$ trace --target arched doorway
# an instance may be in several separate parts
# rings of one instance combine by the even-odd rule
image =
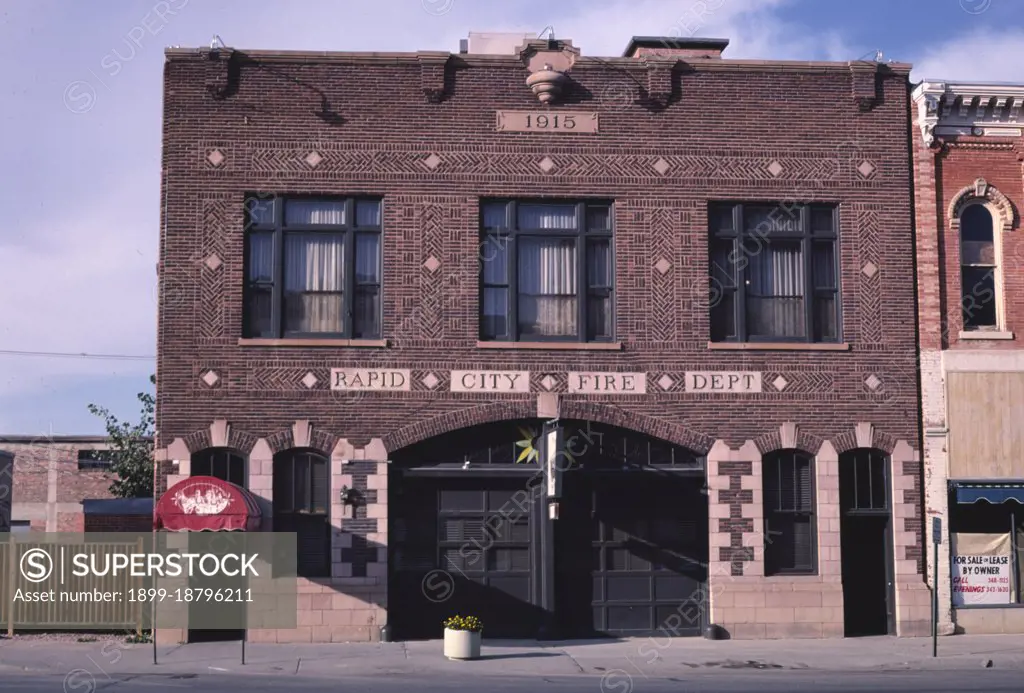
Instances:
[[[839,463],[841,565],[843,588],[845,633],[846,637],[895,634],[892,520],[891,514],[890,465],[888,457],[882,450],[863,448],[851,450],[840,455]]]
[[[443,618],[457,613],[479,615],[488,637],[584,637],[650,635],[696,635],[701,631],[708,558],[707,497],[704,488],[704,458],[681,447],[630,430],[580,421],[560,421],[566,455],[560,465],[564,472],[556,519],[544,492],[544,468],[540,459],[542,421],[526,420],[482,425],[439,436],[393,453],[389,486],[389,550],[392,556],[389,583],[389,621],[397,639],[437,638]]]

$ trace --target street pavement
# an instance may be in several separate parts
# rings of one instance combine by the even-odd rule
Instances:
[[[74,693],[136,691],[185,688],[213,693],[246,688],[256,692],[294,688],[310,691],[362,691],[371,685],[380,693],[403,690],[435,691],[465,688],[510,692],[544,687],[556,692],[625,693],[684,691],[688,693],[756,691],[760,693],[886,691],[1024,691],[1024,636],[960,636],[939,638],[939,656],[932,659],[930,638],[872,638],[817,640],[721,641],[645,638],[623,640],[538,643],[534,641],[485,641],[482,659],[465,663],[444,659],[441,642],[316,644],[302,645],[248,644],[243,666],[240,643],[210,643],[159,647],[154,665],[152,644],[128,644],[114,635],[91,642],[56,641],[36,638],[0,639],[0,691]]]
[[[177,693],[180,689],[202,693],[236,693],[240,689],[257,693],[293,690],[308,693],[366,693],[403,693],[410,691],[437,693],[459,690],[488,691],[496,693],[535,693],[539,690],[552,693],[908,693],[959,693],[976,690],[992,693],[1019,693],[1022,688],[1019,672],[989,669],[977,672],[862,672],[850,673],[794,671],[779,671],[702,673],[661,679],[653,678],[609,685],[603,678],[582,675],[573,677],[490,676],[485,679],[453,674],[362,676],[336,678],[224,674],[124,676],[98,680],[91,686],[71,687],[60,675],[0,672],[0,690],[12,693],[135,693]]]

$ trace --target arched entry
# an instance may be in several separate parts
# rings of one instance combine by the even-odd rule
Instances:
[[[389,584],[389,620],[397,639],[437,638],[443,618],[458,613],[482,617],[488,637],[535,637],[541,632],[549,636],[576,637],[642,635],[695,635],[700,632],[708,554],[707,497],[704,491],[704,459],[685,448],[625,429],[579,421],[563,421],[564,471],[556,520],[545,496],[539,421],[527,420],[486,424],[445,434],[393,453],[389,486],[389,549],[392,557]]]
[[[883,635],[895,633],[892,520],[891,514],[890,467],[888,456],[878,449],[862,448],[844,452],[839,458],[841,565],[843,587],[845,636]]]

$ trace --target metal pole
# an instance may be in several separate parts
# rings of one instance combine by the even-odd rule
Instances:
[[[939,544],[937,540],[933,542],[933,574],[932,597],[932,638],[933,642],[932,653],[933,658],[937,657],[937,631],[938,609],[938,570],[939,566],[938,555],[938,550]]]

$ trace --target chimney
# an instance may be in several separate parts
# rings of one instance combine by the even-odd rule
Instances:
[[[535,38],[534,34],[530,33],[473,32],[469,32],[468,39],[460,39],[460,53],[494,55],[517,55],[524,43]]]
[[[722,53],[729,43],[728,39],[680,37],[654,37],[645,36],[632,38],[622,56],[632,58],[658,57],[681,58],[721,58]]]

